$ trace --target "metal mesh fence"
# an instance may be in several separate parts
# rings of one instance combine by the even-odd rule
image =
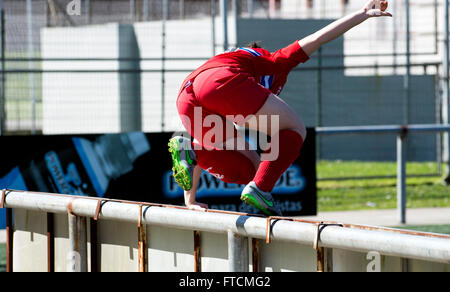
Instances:
[[[1,93],[4,99],[4,134],[38,134],[103,133],[141,130],[147,132],[172,131],[180,127],[175,101],[180,84],[187,74],[212,56],[224,51],[224,31],[221,16],[222,8],[220,0],[80,0],[79,15],[69,15],[66,10],[71,0],[4,0],[4,33],[2,39],[4,50]],[[313,56],[309,62],[293,71],[281,96],[300,114],[307,126],[345,126],[395,124],[412,123],[432,124],[441,122],[441,91],[444,30],[443,0],[410,0],[410,35],[407,35],[406,11],[405,0],[389,0],[394,18],[372,20],[354,29]],[[313,32],[330,21],[360,8],[367,0],[226,0],[229,15],[228,38],[229,46],[244,45],[250,41],[261,41],[271,51]],[[369,136],[361,137],[337,136],[317,137],[317,157],[326,160],[348,160],[395,161],[395,136]],[[429,169],[430,173],[441,172],[441,135],[409,135],[408,160],[438,160],[438,165]],[[374,201],[377,196],[391,195],[391,190],[380,190],[372,195],[360,194],[359,201]],[[348,176],[348,173],[327,173],[329,177],[318,174],[320,179]],[[332,200],[336,192],[334,184],[331,196],[326,194],[327,186],[325,181],[323,200]],[[378,169],[366,175],[395,175],[395,170],[379,174]],[[404,83],[410,67],[410,84]],[[347,200],[358,201],[353,195]],[[299,21],[288,25],[284,21]],[[241,21],[253,19],[254,23]],[[233,19],[238,14],[240,21]],[[343,188],[346,197],[347,189]]]
[[[68,15],[67,6],[74,1],[56,0],[7,0],[3,2],[5,14],[5,32],[4,36],[5,54],[5,88],[6,132],[65,132],[75,132],[90,129],[109,132],[134,129],[124,121],[129,120],[145,131],[171,130],[177,126],[174,100],[179,85],[185,76],[212,55],[223,51],[223,34],[220,21],[221,1],[200,0],[78,0],[80,15]],[[392,19],[374,20],[349,32],[342,41],[342,47],[317,54],[291,78],[285,95],[288,100],[296,105],[308,126],[333,126],[362,124],[401,123],[404,91],[401,82],[402,75],[406,73],[406,14],[403,0],[390,1],[391,9],[396,17]],[[418,88],[413,93],[416,106],[408,109],[415,118],[411,122],[440,123],[439,106],[439,80],[430,75],[437,74],[441,62],[440,45],[442,26],[442,0],[415,0],[411,2],[410,30],[411,54],[409,59],[412,74],[423,76],[417,80]],[[285,19],[308,20],[334,19],[360,8],[366,2],[362,0],[337,1],[333,0],[285,0],[281,1],[261,0],[228,0],[228,6],[230,19],[237,13],[241,18],[272,19]],[[365,120],[365,114],[356,114],[357,110],[389,102],[396,103],[398,112],[393,111],[384,117],[375,116]],[[142,105],[133,115],[141,114],[141,122],[134,122],[134,117],[123,117],[136,101]],[[69,117],[86,126],[77,127],[57,119],[58,115]],[[235,37],[230,31],[230,45],[242,44],[237,32]],[[309,31],[299,29],[301,37]],[[269,39],[276,31],[267,31]],[[348,76],[361,77],[349,81]],[[295,83],[302,83],[303,87],[297,88]],[[98,112],[93,118],[88,113]],[[162,22],[166,11],[167,21]],[[383,79],[382,76],[398,76]],[[232,23],[228,30],[235,29]]]

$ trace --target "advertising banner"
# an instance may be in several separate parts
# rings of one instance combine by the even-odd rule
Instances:
[[[180,205],[184,204],[184,192],[176,183],[172,175],[172,164],[167,145],[173,133],[151,133],[134,132],[121,134],[90,135],[26,136],[1,136],[2,162],[0,166],[0,189],[9,189],[89,196],[136,201]],[[283,175],[278,182],[273,194],[285,215],[316,215],[316,200],[315,138],[314,129],[308,129],[308,136],[299,158]],[[207,204],[213,209],[251,213],[259,212],[239,200],[244,185],[227,184],[207,172],[202,172],[196,200]],[[5,219],[4,210],[0,210],[0,229],[5,229]]]

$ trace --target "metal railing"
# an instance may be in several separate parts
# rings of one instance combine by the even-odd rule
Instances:
[[[145,225],[194,231],[194,265],[197,271],[201,265],[197,262],[200,257],[199,232],[206,232],[228,234],[228,266],[230,272],[244,272],[249,270],[249,237],[253,240],[265,240],[266,244],[281,242],[310,246],[316,250],[318,271],[333,271],[333,265],[324,265],[331,259],[333,248],[363,253],[374,252],[387,256],[399,257],[404,260],[413,259],[439,263],[450,264],[450,236],[444,235],[377,227],[305,220],[285,217],[263,217],[240,213],[210,210],[206,212],[192,211],[183,207],[146,203],[52,194],[7,190],[3,190],[0,207],[8,209],[7,271],[13,271],[13,241],[12,208],[51,214],[69,214],[69,238],[70,252],[78,255],[78,263],[74,262],[70,267],[77,267],[82,271],[87,271],[87,254],[86,218],[92,218],[89,238],[91,250],[95,250],[97,245],[97,229],[95,221],[99,220],[137,224],[138,228],[139,271],[146,272],[147,254],[147,235],[152,229],[146,230]],[[47,214],[47,224],[48,266],[50,270],[55,259],[51,245],[54,238]],[[258,245],[252,242],[253,271],[258,271],[259,264],[258,259]],[[91,251],[91,272],[96,266],[97,260]]]
[[[328,127],[316,128],[316,132],[318,136],[333,135],[367,134],[392,134],[397,135],[397,205],[399,220],[402,224],[406,223],[406,202],[407,198],[406,189],[406,179],[407,177],[406,172],[407,150],[407,138],[409,133],[435,133],[450,132],[450,125],[441,125],[435,124],[433,125],[410,125],[404,126],[400,125],[362,126],[336,127]]]

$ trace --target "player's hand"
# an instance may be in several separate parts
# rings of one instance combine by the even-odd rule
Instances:
[[[187,204],[186,203],[186,207],[190,210],[206,212],[207,208],[208,210],[208,205],[203,203],[193,202],[195,203]]]
[[[388,1],[376,0],[371,0],[367,2],[367,4],[363,7],[365,14],[369,17],[378,17],[387,16],[392,17],[392,14],[391,14],[387,12],[386,11],[388,7]]]

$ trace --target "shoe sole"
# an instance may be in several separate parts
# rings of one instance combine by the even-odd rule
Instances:
[[[192,178],[188,168],[181,163],[180,156],[179,152],[182,151],[181,146],[177,138],[173,138],[169,140],[169,151],[171,154],[173,162],[173,175],[177,184],[179,184],[182,189],[189,192],[192,188]]]
[[[250,194],[242,194],[241,196],[241,200],[247,204],[256,208],[261,211],[266,215],[268,216],[272,216],[274,215],[271,211],[266,208],[263,207],[260,202],[257,198]]]

